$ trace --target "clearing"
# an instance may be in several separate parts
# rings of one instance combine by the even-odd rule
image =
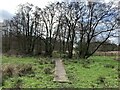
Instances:
[[[118,67],[118,61],[117,61],[113,59],[114,57],[97,56],[93,56],[87,60],[86,61],[77,59],[63,59],[64,67],[66,71],[67,76],[70,82],[71,83],[63,83],[55,82],[53,81],[54,77],[54,72],[55,66],[52,61],[52,58],[36,57],[17,57],[13,56],[7,57],[8,56],[3,56],[2,63],[4,74],[3,80],[2,87],[6,88],[19,87],[17,86],[24,88],[105,88],[116,88],[120,85],[118,85],[120,76],[118,71],[120,70]]]

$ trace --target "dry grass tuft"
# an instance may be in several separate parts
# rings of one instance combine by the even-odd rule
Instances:
[[[2,65],[2,72],[1,70],[3,78],[17,76],[23,76],[27,74],[33,73],[32,65],[28,64],[27,65],[25,64],[16,65],[8,64],[4,64],[6,65]]]

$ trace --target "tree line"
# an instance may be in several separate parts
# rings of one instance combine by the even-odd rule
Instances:
[[[39,8],[38,6],[34,6],[33,4],[28,3],[20,5],[16,14],[11,20],[4,20],[5,25],[6,29],[4,30],[3,31],[3,52],[7,52],[12,49],[17,51],[23,54],[33,55],[35,52],[40,55],[40,54],[44,53],[45,56],[53,57],[52,56],[53,51],[58,51],[62,53],[67,54],[68,57],[71,58],[73,57],[73,50],[77,47],[76,51],[79,58],[87,58],[94,54],[96,50],[98,50],[100,46],[104,43],[111,37],[116,36],[116,32],[117,32],[116,28],[118,27],[118,19],[119,11],[117,6],[116,6],[112,3],[88,2],[88,5],[83,2],[72,2],[68,3],[64,2],[55,2],[57,3],[52,3],[48,5],[43,8]],[[96,44],[92,44],[96,42],[100,42]]]

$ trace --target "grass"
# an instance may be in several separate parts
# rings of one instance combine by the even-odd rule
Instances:
[[[4,86],[2,86],[6,88],[10,88],[14,87],[15,82],[16,84],[16,77],[17,79],[17,80],[21,80],[22,86],[20,87],[27,88],[34,88],[32,87],[36,88],[41,87],[39,88],[51,87],[55,87],[55,84],[52,83],[55,83],[51,80],[53,80],[53,75],[51,74],[45,74],[44,72],[44,68],[49,67],[53,68],[52,69],[54,68],[53,64],[50,64],[50,60],[47,58],[43,58],[27,57],[22,58],[14,57],[9,57],[3,56],[3,65],[11,64],[12,65],[18,65],[22,64],[20,65],[24,64],[28,65],[29,64],[32,66],[34,73],[19,77],[20,76],[17,76],[11,77],[7,79],[4,81]],[[47,61],[48,63],[40,65],[42,64],[39,64],[39,61],[42,61],[40,60]]]
[[[107,57],[98,56],[94,56],[94,57],[89,58],[89,60],[85,62],[82,62],[86,60],[78,60],[80,61],[72,60],[68,60],[70,61],[66,60],[64,61],[68,77],[69,77],[70,81],[72,81],[72,85],[76,88],[104,88],[102,87],[107,88],[116,88],[120,85],[117,84],[119,83],[118,78],[118,61],[113,60],[113,58]],[[105,67],[107,65],[110,67]]]
[[[3,66],[11,65],[14,66],[31,65],[33,73],[26,74],[21,76],[17,75],[12,76],[8,78],[2,79],[4,80],[2,88],[7,88],[19,87],[26,88],[101,88],[105,87],[110,88],[117,88],[118,86],[118,70],[118,61],[113,60],[113,57],[106,57],[98,56],[94,56],[90,58],[86,61],[84,63],[84,60],[71,59],[67,60],[63,60],[65,65],[65,70],[66,68],[67,75],[70,81],[70,83],[63,83],[53,82],[54,75],[53,77],[54,69],[54,64],[50,62],[52,62],[53,61],[49,58],[39,57],[18,57],[20,58],[13,56],[9,57],[3,56],[2,65]],[[49,70],[52,72],[50,73],[45,73],[45,70]]]

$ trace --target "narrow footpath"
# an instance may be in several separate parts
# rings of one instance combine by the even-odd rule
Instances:
[[[68,78],[66,74],[64,66],[61,59],[56,59],[55,62],[55,67],[54,80],[52,81],[63,82],[69,82]]]

